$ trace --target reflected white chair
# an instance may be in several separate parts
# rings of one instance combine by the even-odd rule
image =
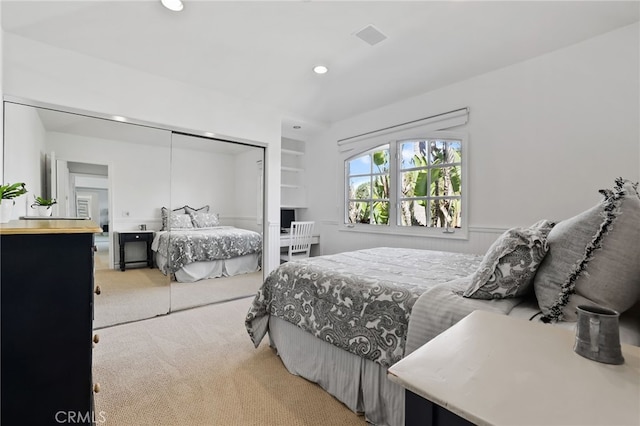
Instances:
[[[311,244],[313,236],[312,237],[315,222],[311,221],[292,221],[289,233],[289,245],[287,254],[282,253],[280,258],[281,263],[303,258],[308,258],[310,253]]]

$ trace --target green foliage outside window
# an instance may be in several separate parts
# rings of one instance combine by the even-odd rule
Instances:
[[[398,142],[397,147],[399,156],[397,176],[400,181],[398,188],[399,193],[395,198],[398,204],[397,225],[411,227],[459,228],[462,224],[462,165],[461,142],[457,140],[411,140]],[[349,184],[347,223],[385,225],[390,225],[391,187],[393,180],[390,174],[390,147],[387,145],[370,151],[348,161],[347,177]]]
[[[389,153],[388,149],[379,149],[359,157],[351,161],[350,169],[359,175],[355,178],[350,179],[349,209],[348,216],[349,223],[360,223],[384,225],[388,224],[389,220],[389,186],[390,182],[389,171]],[[368,162],[370,166],[369,170],[357,170],[356,162]],[[363,181],[354,188],[351,183]]]
[[[461,193],[461,156],[459,143],[447,141],[422,141],[416,142],[412,141],[403,144],[403,153],[406,145],[413,147],[415,154],[404,168],[409,170],[402,173],[402,191],[400,203],[400,223],[404,226],[460,227],[461,221],[460,197]]]

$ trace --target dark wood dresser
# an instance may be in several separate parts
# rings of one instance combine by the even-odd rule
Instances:
[[[0,225],[0,266],[1,340],[0,379],[1,425],[92,424],[94,419],[93,405],[92,360],[93,330],[94,254],[94,233],[102,231],[93,222],[86,220],[18,220]]]

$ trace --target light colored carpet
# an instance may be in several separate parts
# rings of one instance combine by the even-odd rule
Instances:
[[[174,281],[171,282],[171,310],[175,311],[218,302],[254,295],[258,290],[262,283],[262,271],[258,271],[252,273],[239,275],[228,277],[223,277],[197,281],[192,283],[181,283]]]
[[[101,287],[101,295],[94,295],[94,328],[98,328],[163,315],[169,312],[171,296],[169,279],[157,269],[143,268],[128,269],[124,271],[109,269],[95,269],[94,282]]]
[[[252,344],[244,327],[244,319],[252,299],[245,298],[237,300],[173,313],[167,316],[106,328],[99,331],[100,341],[94,350],[94,381],[100,383],[102,389],[96,396],[96,418],[105,420],[104,425],[195,425],[366,425],[364,418],[355,414],[315,384],[289,373],[265,340],[256,350]]]
[[[104,233],[94,235],[94,244],[97,250],[94,255],[94,263],[96,269],[109,269],[109,235]]]
[[[95,269],[95,283],[101,287],[101,294],[94,297],[94,328],[100,328],[154,317],[172,312],[218,302],[254,295],[262,283],[262,271],[229,277],[223,277],[198,281],[193,283],[184,283],[172,282],[156,268],[129,268],[124,271],[109,269]]]

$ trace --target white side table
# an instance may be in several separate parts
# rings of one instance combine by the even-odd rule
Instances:
[[[475,311],[452,327],[388,369],[389,378],[425,400],[425,404],[434,403],[437,409],[444,408],[460,418],[479,425],[608,425],[640,425],[640,347],[622,344],[622,351],[626,362],[621,365],[610,365],[596,362],[580,356],[572,350],[576,334],[562,328],[483,311]],[[407,425],[413,424],[415,405],[406,413]]]

